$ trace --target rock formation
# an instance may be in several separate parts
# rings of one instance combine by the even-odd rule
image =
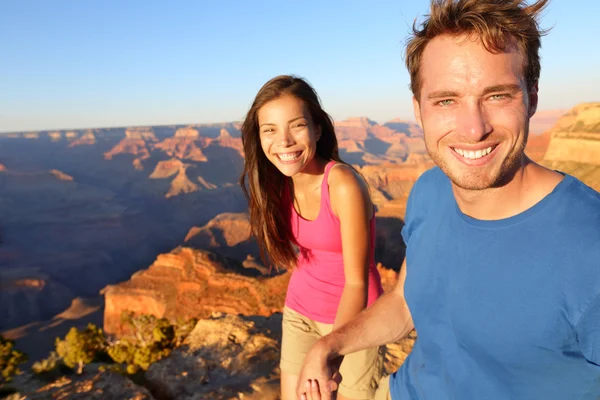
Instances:
[[[97,367],[89,366],[82,375],[76,375],[64,376],[52,382],[48,383],[36,378],[31,374],[27,374],[16,379],[13,386],[18,388],[20,392],[7,399],[22,400],[44,400],[48,399],[93,400],[121,399],[138,400],[155,400],[148,389],[135,384],[132,380],[120,374],[108,371],[100,372]]]
[[[72,147],[84,145],[94,145],[96,142],[96,138],[94,133],[92,130],[88,130],[81,136],[77,139],[74,140],[70,142],[69,147]]]
[[[146,142],[142,139],[130,139],[126,138],[121,141],[109,151],[104,154],[105,159],[110,160],[115,156],[119,154],[129,154],[133,155],[142,160],[150,157],[150,155],[148,150],[146,146]]]
[[[585,103],[574,108],[564,115],[556,124],[552,129],[550,143],[545,158],[546,161],[575,162],[589,164],[600,165],[600,103]]]
[[[160,149],[170,157],[198,162],[204,162],[208,161],[202,150],[205,144],[203,138],[195,136],[182,136],[184,135],[165,139],[165,140],[153,146],[156,149]]]
[[[394,163],[403,163],[410,154],[422,154],[426,153],[420,128],[415,124],[397,120],[381,125],[363,117],[336,122],[335,127],[339,142],[339,147],[342,151],[341,155],[344,160],[352,164],[365,165],[380,165]]]
[[[126,310],[169,318],[206,318],[214,312],[221,312],[268,316],[282,308],[289,275],[285,274],[273,277],[262,277],[260,271],[246,269],[239,262],[204,251],[180,247],[169,253],[159,255],[155,262],[147,269],[135,273],[130,280],[116,285],[111,285],[104,289],[105,301],[105,310],[104,327],[106,332],[120,334],[125,330],[121,322],[121,313]]]
[[[250,237],[251,230],[249,217],[247,213],[224,213],[218,215],[203,227],[192,227],[186,236],[184,240],[185,245],[198,249],[207,250],[218,253],[224,256],[230,257],[242,262],[250,255],[256,259],[260,257],[258,246],[255,240]]]
[[[51,141],[56,142],[62,139],[62,133],[59,131],[53,131],[55,132],[50,132],[49,131],[48,136],[51,140]]]
[[[176,131],[174,136],[178,138],[184,138],[182,137],[189,138],[199,138],[200,136],[199,131],[196,129],[189,127],[185,128],[181,128]]]
[[[157,140],[156,136],[152,127],[132,127],[125,130],[125,135],[126,139],[133,140],[138,140],[140,139],[146,141],[152,142]]]
[[[19,392],[15,399],[45,399],[49,398],[72,399],[134,399],[219,400],[228,399],[279,400],[279,362],[281,343],[281,313],[275,313],[269,317],[245,316],[216,313],[199,321],[181,347],[177,348],[167,357],[151,365],[138,385],[121,375],[109,371],[99,372],[99,364],[88,365],[81,376],[68,376],[49,383],[36,379],[30,373],[17,377],[14,383]],[[387,375],[397,370],[411,350],[417,335],[413,331],[407,338],[387,346],[384,352],[384,374]]]
[[[542,163],[550,168],[574,175],[588,185],[600,191],[600,102],[580,104],[565,114],[550,131],[550,142]]]
[[[69,181],[73,181],[73,177],[62,172],[58,170],[54,169],[49,171],[51,172],[50,173],[58,179],[61,180]]]

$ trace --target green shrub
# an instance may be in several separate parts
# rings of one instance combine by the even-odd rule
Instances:
[[[71,368],[75,369],[77,374],[82,374],[84,365],[88,364],[95,360],[98,355],[106,350],[106,340],[102,330],[90,322],[84,331],[80,331],[74,327],[71,328],[63,340],[57,338],[55,344],[56,348],[56,352],[62,359],[64,364]]]
[[[130,325],[132,334],[130,339],[125,338],[117,341],[108,348],[107,352],[114,362],[121,364],[125,364],[127,373],[132,374],[147,370],[151,364],[169,355],[173,348],[182,344],[197,322],[194,318],[188,321],[180,321],[175,325],[171,324],[166,318],[160,318],[150,315],[136,315],[125,311],[122,315],[122,323]]]
[[[18,365],[27,361],[27,354],[15,349],[13,340],[7,339],[0,335],[0,372],[1,370],[0,385],[11,381],[13,376],[23,373],[18,366]]]

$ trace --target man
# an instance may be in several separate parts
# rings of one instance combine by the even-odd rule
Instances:
[[[524,153],[530,118],[535,114],[538,98],[540,34],[536,20],[548,0],[540,0],[528,6],[523,0],[433,0],[429,16],[407,44],[406,64],[410,73],[415,117],[423,129],[426,148],[438,167],[424,173],[415,184],[408,201],[406,219],[402,234],[408,249],[397,286],[347,324],[317,342],[308,353],[299,381],[297,396],[307,399],[330,399],[338,383],[333,374],[340,355],[396,341],[416,327],[418,337],[412,352],[400,369],[379,386],[378,398],[398,400],[417,399],[518,399],[600,399],[600,195],[575,178],[545,168],[529,160]]]

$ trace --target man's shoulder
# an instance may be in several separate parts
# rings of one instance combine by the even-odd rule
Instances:
[[[593,217],[600,218],[600,193],[572,175],[565,174],[565,178],[567,181],[567,185],[566,190],[563,191],[563,201],[569,204],[570,213],[584,214]]]
[[[439,189],[445,184],[449,182],[449,178],[445,174],[437,165],[427,170],[421,174],[415,183],[413,187],[413,192],[421,192],[434,190]]]
[[[584,246],[593,245],[600,253],[600,248],[596,245],[600,240],[600,193],[587,185],[583,182],[575,177],[565,174],[566,184],[564,190],[560,191],[559,199],[554,203],[558,207],[552,211],[553,218],[561,227],[562,234],[571,236]]]
[[[566,177],[572,180],[572,191],[574,195],[581,196],[584,201],[589,203],[590,206],[595,207],[600,207],[600,193],[596,190],[589,186],[578,178],[571,175],[566,175]]]
[[[437,166],[423,172],[412,187],[407,204],[406,217],[406,222],[413,218],[420,219],[430,214],[436,210],[440,210],[453,204],[454,200],[449,179],[441,169]]]

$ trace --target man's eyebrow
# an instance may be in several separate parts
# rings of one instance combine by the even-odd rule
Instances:
[[[503,84],[486,87],[483,91],[483,95],[498,92],[506,92],[515,93],[521,91],[521,85],[514,83],[510,84]],[[446,98],[459,97],[459,93],[455,91],[449,90],[442,90],[438,91],[432,92],[427,95],[427,99],[431,100],[434,99]]]
[[[500,85],[496,85],[485,88],[483,92],[484,95],[496,92],[506,92],[515,93],[521,91],[521,86],[517,84],[502,84]]]
[[[442,91],[437,91],[430,93],[427,95],[427,99],[435,99],[444,98],[457,97],[459,96],[457,92],[453,91],[445,90],[440,90]]]

